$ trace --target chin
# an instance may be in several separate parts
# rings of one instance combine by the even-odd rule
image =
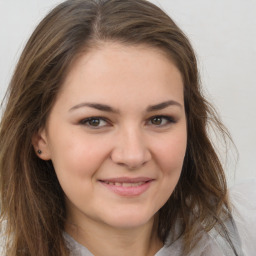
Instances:
[[[154,214],[144,213],[142,211],[138,211],[132,212],[127,211],[125,212],[116,212],[114,215],[113,213],[109,216],[104,215],[105,223],[108,224],[110,226],[120,229],[128,229],[133,228],[140,227],[147,224],[151,222],[153,222],[154,216]]]

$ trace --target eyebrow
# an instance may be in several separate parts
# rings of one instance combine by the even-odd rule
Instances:
[[[115,109],[108,105],[97,103],[89,103],[85,102],[74,106],[68,110],[71,111],[84,107],[88,107],[96,109],[102,111],[114,113],[118,113],[120,112],[116,109]],[[181,108],[182,108],[182,105],[176,101],[172,100],[167,101],[163,102],[155,105],[151,105],[147,107],[146,112],[150,112],[154,111],[161,110],[168,107],[169,106],[177,106]]]
[[[169,106],[177,106],[181,108],[182,108],[182,106],[179,102],[172,100],[168,101],[166,101],[158,104],[149,106],[146,110],[147,112],[158,111],[156,110],[161,110],[168,107]]]
[[[107,112],[118,113],[119,111],[113,108],[108,105],[97,103],[88,103],[84,102],[86,103],[81,103],[72,107],[69,111],[72,111],[78,109],[78,108],[87,107],[93,108],[98,110]]]

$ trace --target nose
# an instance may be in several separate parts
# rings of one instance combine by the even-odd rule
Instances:
[[[116,141],[115,146],[112,151],[111,156],[112,161],[119,165],[121,165],[129,169],[137,169],[146,164],[151,158],[151,153],[148,146],[147,147],[147,142],[143,135],[139,130],[140,129],[127,129],[126,131],[120,132],[116,139],[115,138]]]

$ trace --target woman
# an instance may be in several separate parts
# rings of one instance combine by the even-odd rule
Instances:
[[[244,255],[245,249],[241,247],[241,238],[234,221],[223,170],[207,132],[210,123],[214,124],[224,137],[228,134],[201,92],[195,55],[187,38],[169,17],[157,7],[144,0],[68,0],[58,6],[46,16],[33,33],[22,54],[10,84],[8,100],[1,123],[0,142],[1,211],[4,255],[105,255]]]

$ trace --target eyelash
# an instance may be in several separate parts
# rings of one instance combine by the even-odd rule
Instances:
[[[99,117],[95,116],[96,117],[91,117],[81,120],[79,123],[82,125],[88,126],[90,128],[95,129],[99,129],[103,127],[105,127],[111,125],[111,121],[103,117]],[[148,119],[147,119],[146,123],[152,122],[148,125],[151,125],[157,127],[162,127],[166,126],[170,124],[176,123],[176,121],[172,116],[160,115],[155,115],[157,116],[153,116]],[[97,126],[99,125],[95,126],[94,127],[91,123],[90,125],[89,122],[94,121],[96,121],[97,119],[98,123],[102,122],[102,121],[106,123],[105,125]],[[152,123],[153,119],[157,119],[157,118],[161,119],[161,123],[159,124],[154,124]],[[162,124],[163,120],[166,120],[166,123],[164,124]]]
[[[111,122],[105,118],[101,117],[97,117],[98,116],[94,117],[91,117],[84,119],[79,122],[82,125],[84,125],[89,127],[93,129],[98,129],[102,127],[105,127],[105,125],[103,126],[94,126],[90,124],[89,123],[89,122],[97,120],[99,120],[99,122],[103,121],[107,123],[107,124],[111,124]]]
[[[176,123],[176,120],[171,116],[161,115],[158,115],[154,116],[148,119],[149,122],[151,122],[151,125],[158,127],[162,127],[167,125],[170,124]],[[162,124],[156,125],[158,124],[153,124],[152,121],[154,119],[156,119],[159,118],[161,119],[161,123],[164,119],[167,121],[165,124],[160,123]]]

